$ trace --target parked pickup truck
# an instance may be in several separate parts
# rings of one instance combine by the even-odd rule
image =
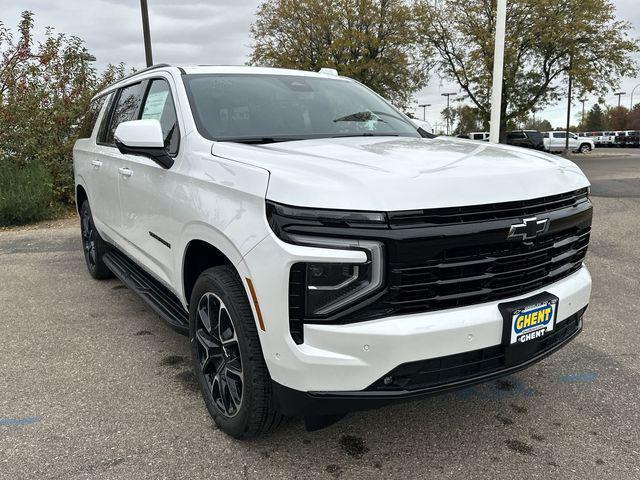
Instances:
[[[162,64],[142,70],[104,89],[92,100],[83,135],[74,146],[75,185],[84,255],[89,273],[95,280],[117,276],[176,330],[188,335],[195,374],[208,412],[222,431],[235,437],[251,437],[275,429],[286,416],[303,417],[309,430],[325,426],[352,410],[378,407],[484,382],[524,369],[564,346],[581,331],[591,289],[591,277],[583,263],[588,247],[592,214],[588,180],[574,163],[545,153],[430,134],[368,88],[351,79],[332,74],[268,68],[215,66],[176,67]],[[99,321],[87,315],[82,321]]]
[[[546,151],[553,152],[559,152],[565,150],[566,146],[567,133],[563,131],[553,131],[551,132],[544,132],[543,135],[544,147]],[[591,138],[579,136],[569,131],[569,147],[571,151],[583,153],[587,153],[591,151],[595,148],[594,142]]]

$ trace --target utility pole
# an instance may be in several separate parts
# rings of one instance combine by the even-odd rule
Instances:
[[[585,116],[585,104],[588,99],[584,98],[578,100],[582,103],[581,128],[584,130]]]
[[[490,142],[495,143],[499,143],[500,137],[501,109],[502,105],[502,92],[504,57],[505,32],[506,28],[506,9],[507,5],[506,0],[497,0],[497,7],[496,26],[494,50],[493,82],[492,87],[490,124]]]
[[[614,95],[618,96],[618,107],[622,106],[621,105],[621,96],[626,94],[626,92],[616,92],[618,93],[614,93]]]
[[[152,52],[150,33],[148,9],[147,0],[140,0],[141,8],[142,21],[146,62],[146,66],[149,67],[153,65]]]
[[[450,105],[450,98],[451,96],[455,96],[456,95],[455,91],[450,93],[444,93],[440,95],[448,97],[447,98],[447,106],[446,123],[446,127],[447,137],[450,133],[450,109],[449,111]]]
[[[569,73],[568,92],[567,117],[566,122],[566,129],[565,136],[566,134],[565,145],[565,156],[569,156],[569,137],[570,119],[572,99],[572,83],[573,79],[572,70],[572,56],[570,53],[569,62],[569,68],[568,75]]]
[[[432,105],[430,104],[419,104],[418,106],[422,108],[423,110],[423,121],[427,120],[426,119],[426,107],[430,107]]]

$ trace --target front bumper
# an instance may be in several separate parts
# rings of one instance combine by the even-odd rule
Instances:
[[[246,255],[240,267],[244,274],[252,279],[266,329],[259,332],[264,357],[272,379],[278,385],[302,392],[346,392],[363,391],[397,367],[407,363],[449,356],[494,347],[501,344],[503,323],[498,304],[532,296],[545,291],[559,297],[557,320],[558,325],[586,307],[589,301],[591,286],[591,278],[586,267],[554,283],[520,296],[480,304],[429,312],[396,316],[347,324],[304,324],[304,343],[299,345],[292,340],[289,328],[288,295],[289,271],[293,263],[318,261],[353,262],[364,261],[364,253],[357,251],[313,248],[284,243],[273,234],[268,236]]]
[[[516,363],[510,363],[505,357],[504,348],[500,346],[493,347],[496,355],[489,360],[479,360],[485,356],[485,350],[472,351],[467,354],[447,356],[441,359],[442,369],[437,372],[429,371],[430,375],[437,374],[442,380],[435,378],[432,382],[416,388],[388,390],[375,389],[383,382],[378,382],[365,391],[331,391],[303,392],[272,382],[273,393],[279,409],[284,415],[303,417],[307,416],[340,415],[353,411],[371,409],[394,403],[412,400],[464,388],[508,375],[524,369],[545,358],[568,343],[581,332],[584,308],[564,321],[547,341],[541,345],[532,344],[531,354]],[[388,373],[390,377],[402,370],[414,371],[416,375],[424,375],[423,369],[430,363],[426,362],[415,362],[411,365],[403,365]],[[478,358],[478,361],[456,366],[454,357]],[[450,375],[444,379],[455,370],[455,375]]]

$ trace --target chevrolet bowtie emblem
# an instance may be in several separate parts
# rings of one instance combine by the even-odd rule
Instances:
[[[529,218],[523,219],[522,223],[511,225],[507,238],[515,240],[527,240],[532,239],[544,233],[548,230],[550,222],[548,218],[538,220],[536,216]]]

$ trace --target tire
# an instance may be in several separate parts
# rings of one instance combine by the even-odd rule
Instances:
[[[590,145],[585,143],[585,144],[580,145],[579,150],[580,153],[585,154],[590,152],[591,151],[591,147]]]
[[[205,270],[196,281],[190,300],[190,339],[193,364],[207,410],[219,429],[234,438],[248,438],[266,434],[278,427],[284,418],[276,409],[271,390],[271,380],[263,355],[253,314],[243,286],[234,269],[228,266],[220,266]],[[212,317],[216,317],[218,322],[212,321]]]
[[[109,244],[102,239],[94,224],[88,200],[85,200],[82,204],[80,210],[81,230],[83,251],[88,271],[93,278],[99,280],[113,278],[113,274],[106,265],[103,260],[103,255],[110,250]]]

